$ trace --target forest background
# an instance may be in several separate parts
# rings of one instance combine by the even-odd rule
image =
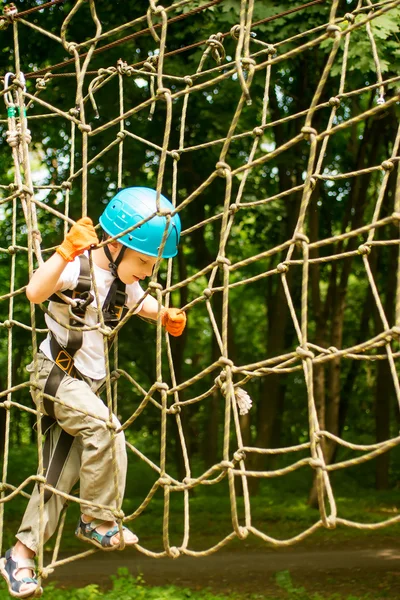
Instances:
[[[387,360],[372,362],[336,359],[315,368],[314,382],[320,427],[358,444],[372,444],[398,435],[399,411]],[[382,325],[360,256],[310,267],[309,337],[321,347],[345,348],[381,333]],[[260,280],[230,291],[229,354],[235,364],[245,364],[293,350],[298,344],[279,275]],[[307,392],[301,372],[255,378],[245,386],[254,403],[249,415],[241,418],[244,444],[264,448],[286,447],[309,441]],[[311,242],[370,223],[383,173],[375,171],[356,178],[318,182],[313,193],[305,227]],[[326,173],[345,173],[380,164],[390,156],[398,124],[399,106],[393,105],[331,137],[324,161]],[[290,238],[298,215],[301,191],[278,201],[245,210],[234,223],[226,250],[231,261],[253,256]],[[309,108],[332,44],[330,40],[278,64],[273,72],[267,120],[274,121]],[[190,97],[185,135],[186,146],[218,139],[227,134],[241,91],[234,77]],[[204,402],[185,407],[182,418],[189,455],[195,476],[222,459],[223,404],[217,392]],[[35,185],[59,185],[68,177],[70,142],[69,126],[63,119],[29,120],[32,135],[31,156]],[[186,334],[171,342],[178,382],[189,379],[220,356],[205,307],[189,312]],[[286,151],[250,174],[242,201],[262,199],[303,183],[309,150],[306,142]],[[353,497],[384,489],[387,503],[396,506],[400,471],[398,448],[347,472],[334,473],[335,490],[348,490]],[[155,327],[134,317],[120,335],[120,364],[147,390],[155,378]],[[167,51],[172,51],[219,32],[228,32],[238,21],[239,1],[224,0],[220,4],[169,26]],[[215,258],[218,250],[220,220],[185,235],[174,268],[175,282],[201,270]],[[10,480],[14,484],[35,471],[36,444],[33,415],[12,410]],[[254,27],[258,38],[273,44],[329,21],[330,2],[323,2]],[[89,170],[88,214],[96,221],[117,187],[117,149],[110,151]],[[399,37],[400,9],[396,7],[372,23],[384,79],[397,76],[400,64]],[[132,139],[125,139],[123,185],[156,185],[160,153]],[[369,258],[389,324],[394,324],[398,246],[375,247]],[[200,185],[218,162],[220,146],[216,145],[180,157],[178,204]],[[346,89],[357,89],[376,82],[376,71],[367,34],[364,28],[354,31],[350,47]],[[283,484],[288,505],[296,498],[313,503],[313,472],[302,470],[286,477],[286,482],[251,480],[252,496],[272,493],[273,502],[279,502]],[[117,64],[119,58],[131,63],[145,60],[154,53],[154,39],[148,34],[93,56],[90,70]],[[29,33],[21,37],[21,50],[31,72],[69,58],[63,49],[42,36]],[[127,439],[157,463],[160,439],[160,416],[157,410],[145,410]],[[184,230],[223,209],[224,181],[220,178],[181,214]],[[96,8],[105,30],[145,13],[147,2],[114,1],[111,10],[101,1]],[[32,358],[31,333],[23,328],[13,328],[13,385],[28,379],[25,368]],[[166,113],[157,106],[151,122],[143,110],[126,123],[137,135],[162,145]],[[258,72],[251,86],[252,105],[244,107],[238,131],[251,131],[261,120],[264,77]],[[182,77],[196,71],[204,46],[166,58],[165,71]],[[296,119],[265,130],[261,147],[268,152],[297,134],[304,121]],[[45,94],[54,106],[72,107],[76,83],[72,76],[52,80]],[[156,476],[145,464],[132,461],[126,502],[147,491]],[[342,100],[337,119],[339,123],[377,104],[376,89]],[[62,222],[41,208],[38,212],[43,249],[55,246],[62,241]],[[88,108],[89,121],[101,126],[116,115],[117,92],[104,89],[96,94],[100,119]],[[67,1],[37,14],[32,20],[56,34],[73,3]],[[7,301],[0,303],[0,389],[7,389]],[[183,465],[177,429],[172,420],[168,427],[168,471],[182,477]],[[3,185],[13,182],[12,156],[5,139],[6,126],[4,108],[0,128],[0,180]],[[138,76],[125,79],[126,105],[149,98],[149,85]],[[140,399],[122,379],[119,384],[119,412],[123,421],[136,409]],[[208,284],[205,276],[173,294],[173,304],[183,306],[199,295]],[[293,8],[293,1],[255,3],[254,22]],[[233,169],[248,159],[251,143],[246,137],[234,141],[227,159]],[[12,30],[2,30],[1,72],[14,71]],[[71,24],[71,38],[82,41],[93,28],[87,6]],[[268,459],[255,453],[247,463],[254,471],[285,466],[289,459],[284,455]],[[1,247],[11,245],[11,206],[2,204],[0,218]],[[339,87],[341,56],[340,51],[321,97],[327,101]],[[381,215],[393,213],[398,162],[390,175]],[[284,254],[253,262],[246,270],[248,277],[270,270],[284,258]],[[0,296],[9,292],[11,256],[2,251],[0,269]],[[287,277],[296,306],[300,307],[301,269],[290,268]],[[334,254],[356,249],[366,239],[360,235],[320,251]],[[90,155],[94,155],[114,139],[115,131],[111,130],[90,139]],[[29,304],[23,294],[15,298],[15,319],[29,324]],[[325,448],[328,463],[351,457],[355,452],[329,444]],[[27,284],[27,255],[19,251],[16,288]],[[72,218],[80,218],[80,182],[71,189]],[[60,209],[63,193],[51,191],[41,194],[42,202]],[[380,227],[376,239],[392,239],[398,236],[397,226]],[[316,112],[312,124],[318,131],[327,122],[329,110]],[[228,64],[235,55],[235,40],[229,35],[224,41]],[[339,17],[356,8],[356,1],[339,1]],[[172,126],[170,149],[179,146],[179,121]],[[15,401],[29,405],[31,401],[26,389],[12,394]],[[170,196],[172,169],[167,167],[162,193]],[[18,244],[27,245],[22,213],[19,217]],[[0,445],[4,445],[5,410],[0,409]],[[221,294],[213,295],[213,310],[221,318]],[[202,394],[204,382],[192,384],[190,395]],[[38,4],[29,0],[17,3],[20,11]],[[397,93],[394,83],[386,89],[386,99]],[[217,486],[207,493],[218,496],[222,488]],[[28,79],[27,90],[34,90],[35,79]],[[284,45],[285,52],[296,45],[295,40]],[[43,111],[36,105],[28,115]],[[201,4],[196,0],[183,12]],[[81,158],[77,148],[75,159],[78,166]],[[209,69],[216,63],[209,57]]]

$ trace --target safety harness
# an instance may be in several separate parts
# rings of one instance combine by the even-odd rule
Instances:
[[[50,334],[50,348],[52,357],[55,364],[51,370],[45,386],[44,393],[54,397],[65,374],[78,379],[82,378],[74,363],[74,356],[81,347],[83,340],[83,331],[70,329],[68,333],[68,343],[64,346],[60,345],[54,336]],[[112,259],[109,249],[105,246],[106,254],[110,261],[110,269],[114,278],[102,307],[104,323],[113,329],[128,311],[126,304],[127,297],[125,284],[118,278],[117,268],[122,258],[123,248],[115,263]],[[72,311],[79,320],[71,316],[68,325],[79,328],[84,320],[87,308],[94,300],[93,294],[90,292],[91,282],[89,260],[86,255],[79,255],[80,271],[76,288],[62,293],[75,300],[78,304]],[[54,403],[46,398],[44,404],[47,414],[54,419]],[[63,304],[68,303],[54,293],[48,300]]]

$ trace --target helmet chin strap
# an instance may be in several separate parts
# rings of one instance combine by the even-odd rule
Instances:
[[[118,255],[115,260],[112,256],[109,248],[107,244],[104,247],[104,251],[109,261],[109,267],[112,274],[115,278],[119,278],[118,275],[117,271],[118,267],[121,262],[125,252],[126,248],[126,246],[122,245],[121,249]]]

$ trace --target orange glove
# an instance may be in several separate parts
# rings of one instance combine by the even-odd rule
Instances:
[[[186,325],[186,313],[176,308],[167,308],[162,313],[162,324],[166,329],[169,334],[176,337],[181,335]]]
[[[66,236],[62,244],[57,248],[56,252],[60,254],[64,260],[71,262],[79,255],[93,246],[99,243],[92,221],[89,217],[85,217],[78,220],[72,227]]]

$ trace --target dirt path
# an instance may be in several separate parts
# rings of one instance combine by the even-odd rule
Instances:
[[[282,571],[289,570],[296,585],[304,585],[308,591],[322,591],[358,594],[372,592],[374,600],[381,598],[400,598],[400,545],[396,547],[390,547],[307,551],[300,549],[291,549],[242,552],[222,552],[202,558],[181,557],[177,560],[148,558],[132,550],[112,553],[98,553],[86,559],[75,562],[68,566],[58,568],[51,578],[64,587],[86,585],[90,583],[97,583],[108,586],[110,574],[116,574],[118,567],[127,567],[133,575],[142,574],[148,585],[168,585],[173,584],[198,589],[208,587],[216,591],[226,591],[231,590],[275,595],[279,590],[275,583],[275,573]]]

